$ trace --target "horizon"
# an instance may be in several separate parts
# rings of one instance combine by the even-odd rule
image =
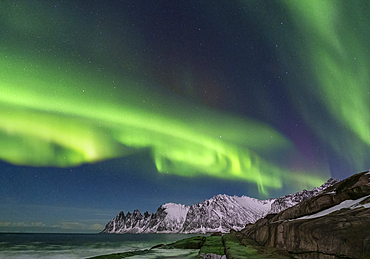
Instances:
[[[40,229],[40,226],[30,226],[20,225],[18,230],[14,230],[11,232],[3,232],[0,225],[0,234],[154,234],[152,233],[108,233],[104,232],[105,225],[99,232],[95,232],[92,230],[84,232],[83,231],[77,232],[70,232],[67,230],[59,229],[60,232],[54,232],[59,231],[50,227],[43,227],[46,229]],[[190,206],[202,203],[217,196],[222,195],[228,195],[226,194],[217,194],[200,202],[188,205],[179,203],[174,203],[176,204]],[[281,198],[293,193],[284,194],[286,195],[266,199],[262,199],[261,201]],[[141,211],[139,210],[140,213],[144,213],[147,212],[153,215],[157,211],[147,211],[149,210]],[[325,182],[322,185],[331,179],[341,181],[345,179],[335,179],[331,177]],[[239,196],[233,195],[228,196],[235,197],[233,196],[240,197],[246,197],[253,198],[248,196],[243,195]],[[35,228],[37,231],[32,232],[29,228]],[[158,208],[161,206],[172,202],[167,202],[158,206]],[[132,212],[137,209],[135,209],[132,211],[128,211],[124,214],[130,213],[134,213]],[[121,211],[111,218],[111,220],[115,218]],[[171,233],[174,234],[184,234],[182,233]],[[167,234],[165,233],[156,233],[159,234]],[[303,190],[296,192],[298,193],[303,191]],[[108,221],[105,223],[107,224],[110,222]],[[362,172],[357,172],[360,173]],[[18,227],[13,227],[16,228]]]

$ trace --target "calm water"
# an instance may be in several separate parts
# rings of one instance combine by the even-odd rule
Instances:
[[[155,245],[163,243],[167,244],[178,240],[193,236],[194,235],[176,234],[85,234],[18,234],[0,233],[0,258],[68,258],[83,258],[106,254],[136,250],[147,249]],[[135,259],[142,258],[189,258],[197,254],[197,251],[191,250],[156,250],[155,253],[143,256],[134,256],[129,258]]]

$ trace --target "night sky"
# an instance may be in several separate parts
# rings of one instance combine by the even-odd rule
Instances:
[[[370,3],[366,1],[311,0],[259,1],[175,1],[165,0],[143,1],[1,1],[0,9],[0,232],[100,232],[107,222],[121,211],[139,210],[153,212],[163,203],[170,202],[192,205],[218,194],[245,195],[261,199],[271,198],[319,186],[331,177],[342,179],[369,168],[370,134],[370,63]]]

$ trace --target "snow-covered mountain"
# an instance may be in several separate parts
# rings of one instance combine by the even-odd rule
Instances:
[[[230,229],[239,230],[243,229],[246,224],[254,223],[259,219],[271,213],[277,213],[302,201],[317,195],[328,187],[339,181],[331,178],[321,186],[309,191],[305,190],[294,194],[289,194],[283,197],[276,199],[260,200],[244,196],[240,197],[236,196],[221,195],[217,195],[200,203],[189,206],[179,204],[169,203],[160,206],[156,213],[150,214],[146,211],[143,216],[137,209],[132,214],[129,212],[125,215],[122,211],[107,224],[103,232],[108,233],[192,233],[229,232]]]
[[[185,205],[170,203],[166,203],[158,208],[156,213],[148,214],[150,213],[146,212],[142,215],[139,210],[135,210],[132,214],[129,212],[125,215],[122,211],[114,218],[107,224],[103,232],[108,233],[176,233],[180,232],[185,220],[189,207]]]
[[[328,187],[333,185],[340,181],[331,177],[329,180],[322,185],[313,189],[308,191],[306,190],[301,191],[294,194],[289,194],[279,198],[275,199],[275,201],[271,204],[271,208],[268,214],[274,213],[278,213],[301,202],[310,198],[317,195]]]
[[[220,232],[229,232],[230,229],[240,230],[245,227],[245,224],[249,223],[253,223],[260,218],[265,216],[270,209],[271,205],[274,200],[260,200],[244,196],[240,197],[236,196],[218,195],[212,198],[191,206],[186,216],[186,219],[180,232],[187,233],[197,233]]]

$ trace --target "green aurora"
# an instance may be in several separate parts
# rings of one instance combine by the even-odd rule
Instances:
[[[55,59],[48,65],[35,62],[32,58],[18,58],[8,52],[0,65],[4,68],[1,75],[1,124],[2,147],[0,155],[3,160],[20,165],[68,167],[118,157],[149,148],[156,166],[159,172],[177,174],[188,177],[192,177],[201,174],[227,179],[244,180],[257,183],[261,193],[267,194],[267,188],[281,188],[284,181],[292,181],[302,186],[318,184],[324,180],[320,177],[306,177],[303,172],[290,173],[266,161],[252,150],[262,151],[272,148],[290,148],[291,144],[280,134],[267,125],[252,120],[248,120],[208,109],[204,107],[192,106],[182,100],[168,94],[159,95],[150,88],[124,79],[108,80],[109,76],[91,78],[83,75],[87,73],[75,66],[62,66]]]
[[[351,164],[359,171],[368,168],[366,154],[370,152],[370,105],[369,101],[370,93],[369,59],[370,55],[370,30],[368,26],[370,19],[370,4],[366,1],[289,1],[284,2],[293,25],[289,34],[292,48],[283,52],[282,56],[291,58],[295,56],[305,68],[305,75],[296,68],[293,73],[297,74],[295,79],[287,83],[291,89],[292,97],[297,100],[307,100],[296,102],[296,106],[300,108],[308,125],[326,142],[330,145],[339,157]],[[322,106],[318,107],[313,103],[321,103]]]
[[[10,19],[7,22],[19,30],[12,34],[13,40],[2,39],[0,67],[0,136],[2,148],[0,154],[2,160],[19,165],[70,167],[124,156],[148,149],[159,172],[191,177],[206,175],[219,178],[250,181],[258,185],[260,193],[267,194],[268,188],[281,188],[283,184],[296,185],[297,189],[309,188],[320,184],[327,179],[328,172],[310,172],[293,170],[281,167],[270,161],[266,153],[273,151],[295,152],[295,146],[272,126],[252,119],[242,118],[193,103],[165,91],[153,82],[141,82],[137,75],[138,67],[132,64],[132,71],[125,70],[118,76],[112,67],[106,66],[105,71],[97,73],[96,68],[82,63],[88,55],[83,53],[84,58],[63,57],[63,49],[56,53],[38,52],[35,45],[25,50],[21,47],[24,32],[28,31],[28,38],[46,35],[55,29],[57,22],[47,27],[43,20],[39,21],[26,17]],[[341,156],[345,149],[351,150],[342,156],[361,170],[365,166],[361,154],[368,152],[370,147],[369,85],[368,65],[369,53],[368,12],[369,4],[360,1],[354,4],[343,1],[284,1],[283,5],[293,24],[289,33],[283,32],[284,40],[293,42],[291,49],[281,48],[281,58],[291,56],[287,52],[293,53],[293,57],[308,68],[309,77],[290,68],[286,69],[295,74],[295,79],[287,79],[292,99],[301,111],[307,124]],[[324,123],[339,123],[338,131],[328,135],[332,128]],[[313,111],[320,108],[324,109],[322,118],[318,118]],[[323,105],[312,107],[312,101],[301,102],[311,98]],[[127,30],[127,36],[136,39],[137,33]],[[6,6],[1,13],[11,12],[11,7]],[[43,49],[53,43],[45,39]],[[129,54],[132,47],[124,45],[125,51]]]

